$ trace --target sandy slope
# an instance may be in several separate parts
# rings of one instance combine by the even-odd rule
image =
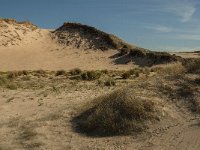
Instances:
[[[68,47],[64,47],[59,45],[50,38],[49,34],[49,30],[39,29],[35,31],[35,35],[31,34],[26,36],[26,40],[25,44],[19,46],[15,46],[17,45],[5,47],[0,47],[0,70],[6,71],[7,70],[35,70],[39,69],[50,70],[54,70],[63,69],[67,70],[78,67],[78,68],[85,69],[123,69],[130,68],[132,65],[114,65],[113,59],[108,58],[114,55],[119,51],[115,50],[111,50],[104,52],[100,51],[86,50],[88,51]],[[37,35],[40,35],[40,38],[36,38]]]

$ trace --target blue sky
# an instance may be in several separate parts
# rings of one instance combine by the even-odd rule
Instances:
[[[106,32],[114,34],[130,43],[154,50],[177,50],[181,51],[190,50],[200,50],[200,0],[0,0],[0,18],[14,18],[20,21],[24,20],[28,20],[43,28],[56,28],[60,26],[65,22],[78,22],[96,27]]]

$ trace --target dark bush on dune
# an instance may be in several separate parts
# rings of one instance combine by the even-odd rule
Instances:
[[[154,61],[156,64],[159,63],[166,63],[173,62],[178,60],[177,57],[166,52],[151,52],[147,53],[147,58],[154,60]]]
[[[98,98],[91,103],[87,105],[85,109],[79,116],[75,117],[73,121],[75,121],[79,130],[87,134],[108,135],[131,134],[129,133],[143,131],[147,126],[145,125],[145,121],[154,119],[156,118],[155,111],[155,107],[154,102],[153,102],[149,100],[144,100],[139,97],[135,97],[133,93],[128,90],[119,90],[105,96],[101,97]]]
[[[146,59],[150,61],[152,65],[157,64],[161,64],[174,62],[180,60],[180,58],[178,56],[172,55],[166,52],[156,52],[150,51],[140,48],[133,48],[135,49],[131,49],[129,53],[129,56],[135,58],[139,58]]]
[[[129,55],[132,57],[145,57],[146,56],[146,52],[141,50],[142,49],[131,49]]]

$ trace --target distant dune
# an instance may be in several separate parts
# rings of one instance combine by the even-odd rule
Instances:
[[[146,49],[133,45],[127,43],[114,35],[108,34],[93,27],[76,23],[65,23],[60,27],[54,31],[45,29],[41,29],[29,22],[18,22],[13,19],[0,19],[0,70],[33,70],[37,69],[54,70],[63,69],[68,70],[77,67],[84,69],[111,69],[123,70],[129,69],[135,66],[150,66],[158,64],[168,63],[178,61],[178,57],[165,53],[152,52]]]

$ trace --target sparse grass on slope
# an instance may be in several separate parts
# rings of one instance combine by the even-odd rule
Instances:
[[[9,24],[19,24],[20,26],[20,24],[24,26],[33,30],[36,30],[38,27],[31,22],[29,21],[23,21],[19,22],[21,21],[16,21],[15,19],[9,18],[0,18],[0,23],[4,21],[5,22]]]

